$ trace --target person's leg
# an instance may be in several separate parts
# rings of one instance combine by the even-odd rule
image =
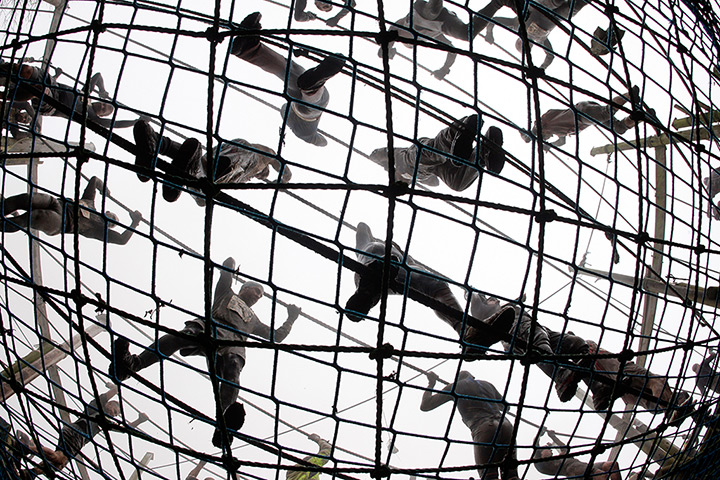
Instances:
[[[31,196],[30,194],[22,194],[7,198],[3,203],[4,216],[6,221],[4,228],[6,232],[14,232],[27,229],[28,227],[37,229],[44,232],[49,235],[56,235],[62,232],[63,222],[63,213],[62,206],[58,200],[54,197],[43,193],[36,193]],[[26,213],[13,217],[9,218],[5,216],[18,210],[25,210]]]
[[[512,434],[512,424],[507,421],[502,421],[498,418],[491,418],[477,423],[475,427],[471,432],[474,444],[474,456],[478,471],[481,479],[497,480],[499,477],[499,466],[494,466],[483,468],[481,466],[493,463],[498,463],[505,459],[510,452],[508,447]],[[509,480],[517,477],[517,467],[503,468],[503,480]]]
[[[297,80],[305,71],[302,67],[278,53],[261,42],[258,35],[238,36],[233,38],[231,49],[232,54],[276,76],[284,82],[287,76],[287,83],[286,87],[289,95],[294,98],[302,98],[302,94],[297,85]],[[247,16],[241,23],[242,28],[253,30],[262,28],[260,23],[261,15],[258,11]]]
[[[469,29],[469,25],[458,18],[458,17],[455,13],[443,8],[438,15],[438,19],[442,21],[442,32],[450,37],[466,41],[471,41]]]
[[[473,27],[473,34],[476,36],[486,27],[490,20],[500,8],[506,6],[514,10],[515,10],[515,0],[491,0],[487,5],[477,12],[472,21]]]
[[[239,377],[245,363],[244,358],[239,355],[226,353],[217,355],[215,364],[217,375],[220,381],[219,392],[220,409],[223,413],[225,425],[228,429],[238,431],[244,423],[245,417],[245,412],[243,404],[236,402],[239,395]],[[220,429],[216,429],[213,436],[212,441],[213,445],[219,448],[222,448],[222,434]],[[233,437],[229,435],[228,440],[231,445]]]
[[[113,381],[119,382],[129,378],[132,374],[150,366],[163,358],[168,357],[181,349],[186,348],[197,347],[197,343],[194,339],[171,334],[165,334],[159,338],[155,344],[148,347],[139,355],[131,354],[129,350],[129,341],[124,338],[117,338],[114,343],[109,371],[109,375]],[[187,328],[182,332],[190,334],[191,330]]]
[[[317,133],[320,119],[323,112],[318,108],[325,108],[329,101],[329,92],[324,86],[325,82],[341,71],[345,63],[345,59],[340,57],[328,56],[319,65],[304,72],[297,78],[296,84],[301,93],[301,99],[309,105],[292,102],[288,114],[288,126],[296,136],[303,140],[318,146],[325,146],[328,142],[323,136]],[[290,66],[300,72],[292,61]]]

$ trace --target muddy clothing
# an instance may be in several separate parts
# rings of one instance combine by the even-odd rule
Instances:
[[[629,378],[629,385],[630,393],[623,394],[622,399],[628,407],[638,405],[649,410],[665,409],[677,406],[690,397],[685,392],[679,392],[676,406],[670,403],[674,393],[665,378],[653,374],[644,368],[632,362],[626,362],[625,367],[622,373]],[[594,360],[594,374],[602,375],[609,381],[616,381],[621,362],[615,358],[602,358]],[[598,381],[592,381],[592,377],[584,378],[594,396],[597,392],[602,395],[604,390],[612,388],[612,384]],[[603,349],[599,349],[595,342],[588,340],[589,354],[606,354],[611,353]],[[648,395],[647,399],[642,395]]]
[[[591,125],[602,125],[613,129],[618,134],[623,134],[629,129],[624,122],[616,120],[613,115],[614,109],[609,105],[602,105],[593,101],[584,101],[576,103],[574,109],[550,109],[541,116],[541,122],[543,138],[545,141],[554,135],[560,138],[579,133]],[[533,133],[537,134],[537,122],[533,129]]]
[[[543,449],[536,449],[533,455],[532,459],[538,461],[533,464],[538,471],[543,474],[555,477],[559,476],[566,477],[576,477],[583,478],[588,468],[588,464],[574,458],[558,458],[550,457],[546,459],[542,456]],[[607,477],[607,473],[602,470],[603,462],[596,462],[590,470],[589,474],[591,479],[601,475]]]
[[[398,270],[395,280],[399,285],[405,285],[409,273],[409,287],[414,290],[438,301],[459,312],[464,311],[450,289],[448,283],[430,272],[428,268],[402,252],[397,245],[393,245],[391,255],[394,261],[404,262]],[[384,257],[385,249],[385,243],[373,236],[369,226],[362,222],[357,226],[356,241],[356,247],[358,251],[370,253],[375,256],[370,256],[357,252],[358,261],[364,265],[368,265],[375,261]],[[462,335],[462,321],[435,310],[436,315],[453,328],[458,334]],[[389,293],[404,295],[403,290],[396,290],[391,287]],[[360,282],[360,275],[356,273],[355,277],[356,287]]]

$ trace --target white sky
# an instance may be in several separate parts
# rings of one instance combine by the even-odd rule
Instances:
[[[458,283],[508,299],[526,294],[528,305],[535,303],[535,280],[541,268],[539,322],[551,328],[571,330],[611,351],[638,347],[643,298],[624,286],[581,276],[569,288],[568,265],[578,265],[587,252],[588,267],[604,270],[611,268],[612,252],[602,233],[557,221],[546,226],[544,241],[546,260],[540,266],[531,251],[540,245],[538,224],[525,214],[419,197],[405,197],[396,206],[393,237],[410,255]],[[226,75],[237,90],[215,81],[214,118],[220,138],[241,138],[277,149],[293,170],[293,183],[374,184],[387,182],[387,174],[364,156],[385,143],[385,94],[361,81],[368,76],[382,80],[376,44],[360,37],[292,34],[293,43],[352,57],[343,73],[327,83],[332,98],[320,127],[332,141],[322,150],[287,133],[283,146],[277,138],[282,116],[258,99],[280,108],[283,82],[234,57],[227,59],[228,40],[219,45],[214,73]],[[134,172],[93,159],[81,168],[85,175],[107,176],[113,199],[107,206],[129,225],[128,211],[141,210],[146,220],[126,247],[80,239],[82,293],[100,293],[115,307],[139,316],[156,307],[149,292],[168,304],[156,319],[167,328],[181,329],[191,312],[203,315],[203,263],[168,247],[178,240],[196,252],[203,252],[205,211],[186,193],[173,205],[162,200],[159,183],[139,183]],[[375,450],[376,364],[363,353],[280,353],[251,348],[240,381],[248,415],[243,433],[270,441],[291,453],[316,451],[313,443],[288,426],[332,440],[338,468],[368,466]],[[534,366],[523,394],[524,367],[518,362],[489,359],[471,364],[409,357],[403,367],[388,360],[383,374],[398,372],[399,383],[383,381],[383,426],[396,432],[397,452],[388,456],[389,433],[383,433],[383,459],[395,468],[425,469],[467,466],[473,461],[469,432],[449,403],[428,414],[418,410],[426,379],[417,372],[433,368],[447,382],[462,368],[493,383],[514,406],[523,398],[523,419],[575,436],[571,445],[587,451],[595,438],[612,444],[616,432],[577,399],[561,405],[547,377]],[[557,53],[569,52],[573,65],[558,57],[546,73],[554,80],[540,82],[540,111],[559,107],[570,92],[566,83],[607,98],[627,90],[615,77],[631,79],[663,123],[680,116],[674,105],[694,109],[692,97],[712,105],[716,86],[706,73],[707,52],[683,36],[682,43],[692,52],[681,64],[667,7],[620,5],[627,62],[608,56],[614,75],[558,29],[551,37]],[[525,144],[512,127],[528,128],[528,86],[518,79],[518,70],[496,62],[516,64],[514,35],[495,29],[496,47],[476,38],[472,48],[487,64],[461,55],[444,82],[429,74],[443,63],[444,53],[420,48],[414,65],[413,50],[397,45],[399,55],[390,62],[393,87],[406,93],[411,104],[392,102],[396,146],[408,145],[402,138],[433,136],[444,124],[415,109],[415,101],[427,103],[448,120],[470,114],[474,103],[485,115],[485,124],[503,127],[507,152],[537,172],[537,146]],[[343,305],[354,290],[353,274],[234,211],[215,206],[210,257],[216,264],[233,255],[244,277],[261,281],[279,300],[301,306],[304,313],[285,343],[323,346],[377,344],[378,322],[350,323],[334,305]],[[122,28],[110,28],[99,36],[92,72],[101,71],[111,94],[119,103],[205,142],[209,47],[206,39]],[[609,143],[602,130],[590,128],[544,158],[544,178],[604,223],[625,232],[654,231],[655,164],[651,150],[590,157],[590,148]],[[677,244],[718,247],[706,215],[707,193],[700,188],[710,157],[676,145],[668,150],[668,237]],[[140,428],[153,438],[217,455],[210,443],[212,427],[174,411],[171,416],[154,393],[131,379],[120,392],[128,422],[144,410],[152,419]],[[455,333],[425,307],[391,296],[383,341],[413,351],[459,353]],[[312,234],[341,249],[354,247],[354,231],[283,193],[274,198],[272,191],[225,190],[279,222]],[[191,19],[194,14],[213,15],[213,3],[196,1],[158,5],[158,10],[105,4],[101,18],[105,23],[204,32],[209,24]],[[307,201],[353,225],[365,221],[379,238],[385,235],[388,199],[368,191],[297,190]],[[695,340],[717,339],[674,296],[659,299],[652,350]],[[114,433],[109,440],[119,451],[119,466],[126,477],[146,451],[155,454],[146,475],[182,479],[195,464],[147,441]],[[212,393],[207,376],[164,361],[162,378],[158,366],[142,371],[145,378],[208,415],[214,415]],[[479,200],[529,210],[540,209],[533,195],[540,187],[509,163],[500,177],[485,176]],[[718,257],[673,246],[664,260],[663,276],[704,286],[716,285]],[[74,238],[42,236],[44,285],[61,290],[75,289]],[[28,289],[11,287],[1,293],[5,326],[11,311],[16,354],[24,355],[38,342]],[[61,82],[87,78],[91,33],[62,34],[51,61],[65,72]],[[264,29],[287,29],[290,0],[221,3],[221,19],[239,23],[249,12],[262,11]],[[69,358],[60,364],[72,409],[90,400],[90,368]],[[681,350],[657,353],[646,360],[653,373],[678,377],[705,354],[700,347],[686,354]],[[40,167],[40,185],[72,197],[76,170],[50,157]],[[45,445],[55,444],[58,426],[48,402],[22,399]],[[95,2],[72,2],[59,31],[82,27],[100,16]],[[638,261],[651,263],[651,250],[624,239],[617,272],[634,276]],[[608,19],[591,5],[575,17],[576,37],[589,44],[589,33]],[[113,479],[121,476],[107,449],[108,439],[99,434],[100,455],[89,445],[82,452]],[[359,0],[354,31],[378,32],[377,3]],[[114,315],[112,329],[145,346],[154,331]],[[277,463],[278,458],[236,439],[233,454],[243,462]],[[53,117],[44,121],[43,134],[78,141],[81,128]],[[28,237],[20,233],[2,237],[4,247],[29,270]],[[25,192],[24,167],[4,169],[3,196]],[[519,460],[529,459],[538,428],[521,422],[517,436]],[[132,155],[88,131],[97,152],[129,165]],[[624,474],[646,462],[635,446],[625,445],[619,458]],[[23,25],[23,35],[41,36],[48,31],[51,13],[41,13]],[[103,392],[108,359],[89,345],[96,381]],[[385,18],[395,21],[408,13],[409,0],[385,3]],[[67,323],[51,311],[56,342],[69,336]],[[266,297],[253,308],[263,321],[272,321],[272,301]],[[241,473],[274,479],[277,470],[244,465]],[[45,41],[31,41],[23,55],[42,57]],[[577,220],[571,209],[555,205],[556,196],[548,195],[560,217]],[[330,29],[320,22],[292,23],[292,29]],[[655,427],[663,418],[641,411],[636,418]],[[31,388],[46,398],[50,386],[41,378]],[[696,304],[705,321],[714,323],[713,309]],[[196,371],[205,369],[204,358],[185,358]],[[471,467],[442,478],[478,476]],[[520,466],[527,479],[541,478],[533,467]],[[201,476],[225,477],[218,467],[208,467]],[[523,247],[490,233],[487,225],[499,230]],[[95,339],[109,350],[111,337],[106,332]],[[477,183],[459,196],[477,199]],[[286,308],[277,305],[275,322],[286,319]],[[120,108],[118,119],[136,118],[133,113]],[[21,404],[13,397],[7,408],[18,413]],[[685,379],[679,386],[691,392],[695,381]],[[316,62],[302,57],[297,62],[309,69]],[[340,23],[344,31],[352,26],[350,14]],[[131,128],[115,132],[132,141]],[[472,0],[468,8],[478,10],[485,2]],[[572,102],[588,98],[573,91]],[[454,40],[454,47],[465,49],[468,43]],[[467,21],[460,7],[447,5]],[[671,428],[669,440],[682,443]],[[85,306],[83,314],[92,318],[93,309]],[[432,191],[454,193],[442,185]],[[716,146],[703,142],[714,157]],[[460,300],[463,289],[452,288]]]

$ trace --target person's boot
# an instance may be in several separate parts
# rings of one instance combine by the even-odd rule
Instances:
[[[230,49],[232,54],[237,56],[241,56],[259,45],[260,41],[260,37],[257,35],[241,35],[233,38]],[[260,21],[262,17],[261,12],[255,12],[248,15],[240,24],[240,29],[253,30],[258,30],[262,29]]]
[[[481,161],[481,166],[494,173],[499,174],[503,169],[506,159],[505,152],[502,147],[503,143],[503,133],[501,129],[492,125],[486,132],[481,141],[480,155]]]
[[[356,292],[350,297],[346,303],[345,309],[347,310],[346,314],[349,319],[356,322],[362,321],[372,308],[380,302],[382,291],[382,278],[384,261],[380,260],[376,260],[366,266],[366,272],[361,275]],[[398,268],[396,265],[391,265],[390,279],[392,280],[397,274]]]
[[[112,380],[117,383],[121,382],[130,377],[132,373],[139,371],[141,366],[141,362],[139,356],[129,353],[129,341],[124,338],[118,338],[114,343],[109,374]]]
[[[338,56],[328,56],[317,66],[306,71],[297,78],[297,85],[300,90],[307,94],[311,94],[323,87],[326,81],[334,76],[341,71],[345,63],[345,58]]]
[[[469,325],[466,328],[463,340],[472,345],[472,353],[485,353],[484,349],[481,350],[473,347],[478,346],[488,348],[495,344],[509,334],[515,322],[516,312],[510,305],[505,307],[483,321],[488,327],[480,329]]]
[[[236,402],[228,407],[223,414],[225,425],[228,430],[239,431],[245,421],[245,410],[243,404]],[[220,448],[222,447],[222,431],[216,428],[212,438],[212,443],[215,447]],[[233,441],[233,437],[230,433],[229,438],[229,445],[231,445]]]
[[[187,176],[189,166],[193,163],[198,161],[202,153],[200,143],[197,139],[191,138],[184,141],[176,155],[173,156],[170,174],[180,177]],[[181,190],[168,183],[163,183],[163,196],[166,201],[171,202],[177,201],[181,194]]]
[[[133,131],[136,147],[135,165],[142,168],[149,169],[153,169],[153,161],[158,147],[159,135],[153,129],[147,121],[143,120],[139,120],[134,124]],[[143,182],[148,182],[150,178],[137,172],[138,179]]]
[[[456,121],[451,127],[454,131],[454,136],[451,143],[451,153],[455,156],[465,160],[469,160],[473,152],[479,126],[477,113]]]

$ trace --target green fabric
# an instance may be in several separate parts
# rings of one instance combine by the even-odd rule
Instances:
[[[308,456],[303,459],[304,461],[309,463],[318,467],[322,467],[329,461],[330,447],[323,448],[314,456]],[[319,477],[319,472],[315,472],[295,470],[289,470],[287,473],[287,480],[317,480]],[[297,466],[301,466],[301,464],[297,464]]]

